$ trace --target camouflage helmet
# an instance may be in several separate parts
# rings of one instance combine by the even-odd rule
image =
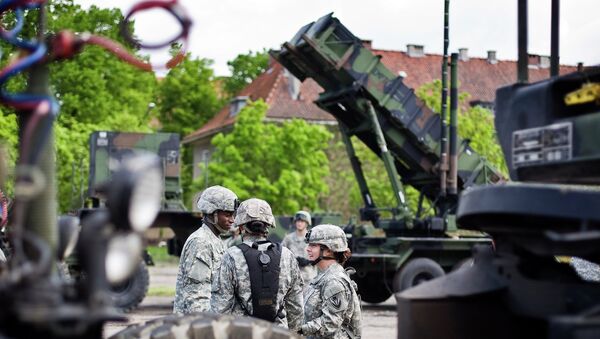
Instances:
[[[203,192],[197,202],[197,207],[199,211],[205,214],[211,214],[219,210],[223,211],[234,212],[236,209],[238,202],[236,194],[230,190],[224,187],[216,185],[208,188]]]
[[[268,226],[275,227],[275,219],[273,215],[272,210],[270,206],[266,201],[259,199],[255,198],[251,198],[242,202],[238,208],[237,211],[234,222],[235,225],[244,225],[252,221],[260,221],[268,225]]]
[[[315,227],[310,230],[306,235],[306,242],[312,244],[320,244],[328,247],[331,251],[336,252],[343,252],[348,249],[348,245],[346,236],[344,231],[338,226],[333,225],[329,224],[323,224]]]
[[[297,212],[296,213],[293,220],[294,223],[299,220],[302,220],[306,222],[308,226],[311,226],[311,215],[307,212],[302,210]]]

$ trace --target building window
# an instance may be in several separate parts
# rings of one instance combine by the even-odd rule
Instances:
[[[237,96],[230,101],[229,110],[229,116],[232,117],[237,115],[242,108],[246,105],[249,98],[248,96]]]

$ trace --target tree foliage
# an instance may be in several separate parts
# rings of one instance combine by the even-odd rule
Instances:
[[[272,205],[274,214],[292,213],[301,208],[318,209],[318,198],[328,194],[328,188],[324,180],[328,173],[328,161],[324,150],[331,135],[324,127],[309,124],[303,120],[295,119],[281,124],[267,123],[263,122],[268,106],[261,100],[247,104],[240,112],[232,133],[215,135],[212,142],[216,149],[208,166],[210,184],[221,184],[233,190],[242,199],[257,197],[264,199]],[[197,189],[205,187],[203,177],[194,182]]]
[[[477,152],[484,157],[496,168],[506,175],[507,169],[501,148],[498,142],[494,123],[493,114],[490,110],[479,106],[473,107],[467,106],[467,101],[471,94],[464,92],[459,93],[458,118],[458,135],[464,139],[469,139],[471,147]],[[436,80],[431,83],[422,85],[416,92],[417,96],[423,100],[427,106],[437,112],[441,112],[441,80]],[[448,101],[447,107],[450,106]]]
[[[232,97],[236,95],[247,85],[268,68],[269,60],[269,56],[267,51],[264,48],[263,50],[254,52],[250,51],[246,54],[240,54],[234,59],[227,63],[232,74],[230,77],[225,80],[224,87],[226,93],[228,97]]]
[[[50,82],[51,90],[61,105],[61,109],[55,127],[57,158],[58,197],[60,210],[64,212],[78,207],[79,196],[87,185],[89,156],[88,143],[89,135],[96,130],[149,131],[147,111],[148,103],[154,100],[156,81],[154,74],[141,72],[98,47],[88,46],[74,58],[69,60],[50,64]],[[67,29],[77,32],[89,32],[108,37],[123,43],[119,35],[119,23],[123,17],[119,9],[101,9],[94,6],[85,11],[71,0],[56,0],[48,8],[48,31],[52,32]],[[16,125],[11,122],[15,118],[6,115],[13,112],[7,108],[2,108],[3,123],[0,127],[0,136],[4,137],[12,148],[16,145]],[[18,51],[4,44],[2,60],[2,66]],[[24,35],[32,35],[35,13],[27,13],[28,20]],[[25,87],[24,77],[19,77],[10,84],[11,90]]]
[[[191,133],[212,118],[222,105],[218,97],[214,82],[214,72],[211,67],[213,62],[207,59],[190,58],[189,53],[182,63],[169,71],[164,79],[160,82],[158,90],[158,103],[159,119],[162,125],[162,130],[166,132],[175,132],[184,135]]]

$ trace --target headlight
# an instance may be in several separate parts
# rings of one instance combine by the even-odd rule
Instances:
[[[144,154],[129,158],[122,163],[122,167],[114,174],[108,201],[112,222],[119,227],[130,228],[135,231],[142,232],[152,225],[160,209],[163,192],[163,175],[160,160],[156,155],[150,154]]]
[[[118,284],[124,282],[133,273],[141,259],[142,241],[139,235],[135,234],[129,234],[116,236],[110,240],[106,257],[106,262],[105,264],[107,280],[112,284]]]

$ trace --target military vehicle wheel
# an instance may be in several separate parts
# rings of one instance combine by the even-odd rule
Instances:
[[[356,280],[358,287],[358,293],[360,296],[361,300],[369,303],[376,304],[383,302],[390,298],[392,294],[388,287],[386,287],[382,280],[377,282],[375,281],[378,279],[375,279],[368,281],[366,279]]]
[[[135,273],[124,282],[118,285],[111,286],[110,290],[110,294],[115,306],[126,312],[130,311],[137,307],[145,297],[149,286],[149,273],[145,262],[141,261]]]
[[[270,338],[274,339],[301,338],[300,336],[272,323],[259,319],[248,317],[237,317],[225,315],[219,315],[211,313],[196,313],[188,315],[172,315],[161,318],[151,320],[139,325],[132,325],[112,336],[111,339],[144,338],[160,339],[203,338],[233,338],[264,339]]]
[[[405,263],[399,271],[395,274],[393,284],[394,288],[394,292],[399,292],[417,285],[424,282],[444,275],[445,273],[441,266],[434,261],[428,258],[414,258]]]

